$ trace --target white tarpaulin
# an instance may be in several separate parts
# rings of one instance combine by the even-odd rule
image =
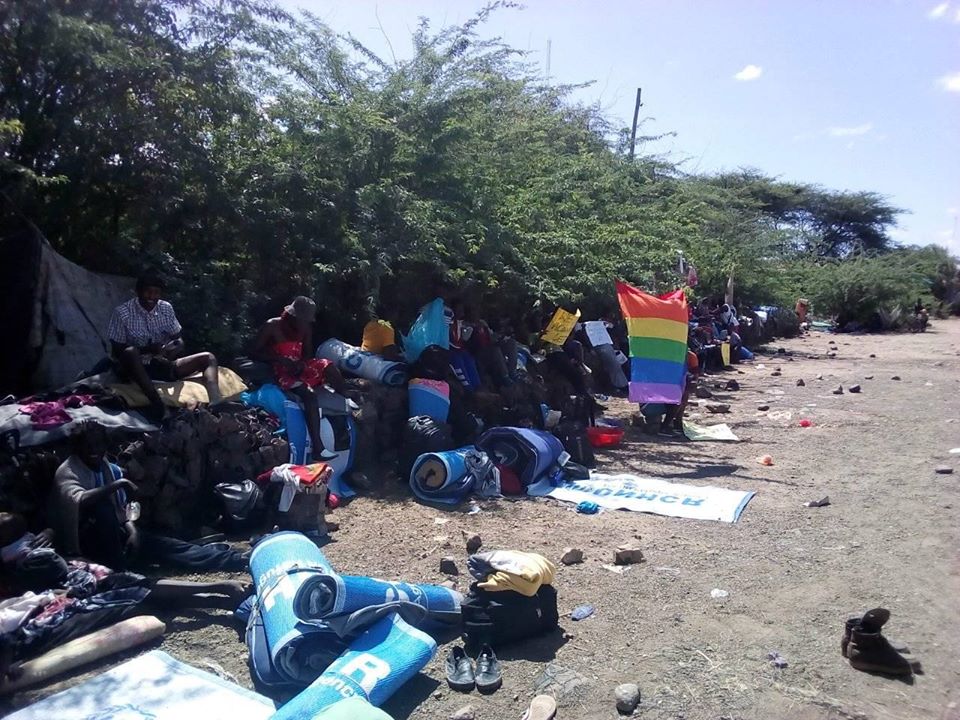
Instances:
[[[611,475],[591,473],[590,480],[578,480],[554,488],[548,478],[528,488],[528,495],[545,496],[577,504],[584,501],[594,502],[601,507],[651,513],[665,516],[728,522],[736,522],[744,508],[755,493],[751,491],[738,491],[706,486],[702,487],[673,483],[669,481],[626,474]]]

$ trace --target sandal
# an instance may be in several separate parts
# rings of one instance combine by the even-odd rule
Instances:
[[[557,706],[554,697],[547,695],[539,695],[532,700],[529,707],[520,720],[553,720],[556,715]]]

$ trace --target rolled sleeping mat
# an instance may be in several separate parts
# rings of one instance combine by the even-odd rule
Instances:
[[[474,447],[465,447],[458,449],[420,455],[415,462],[411,471],[410,480],[411,489],[415,496],[424,501],[454,505],[462,501],[472,489],[475,479],[467,470],[466,455]]]
[[[272,716],[270,720],[313,720],[319,712],[337,702],[352,697],[360,697],[375,706],[380,706],[431,661],[437,649],[436,642],[423,632],[412,627],[394,613],[381,619],[351,642],[349,648],[307,688],[283,706]]]
[[[345,477],[353,465],[356,442],[356,427],[353,418],[349,416],[329,418],[321,413],[320,424],[320,435],[325,447],[338,453],[336,458],[325,461],[334,471],[327,484],[330,491],[342,498],[348,498],[357,494],[346,482]],[[299,403],[289,399],[284,399],[286,432],[290,450],[290,464],[304,465],[316,460],[312,454],[312,448],[303,409]],[[337,448],[333,422],[346,423],[349,432],[350,444],[348,449]]]
[[[333,361],[340,370],[361,378],[389,386],[401,387],[408,381],[408,369],[405,363],[387,360],[380,356],[373,353],[364,351],[335,338],[331,338],[320,345],[316,351],[316,357]]]
[[[386,581],[367,577],[316,573],[308,576],[300,586],[294,598],[294,613],[304,622],[325,622],[342,636],[348,636],[370,625],[386,612],[398,612],[409,624],[420,627],[426,619],[449,624],[460,622],[461,594],[448,588],[429,584],[412,584]]]
[[[409,381],[408,386],[409,417],[428,416],[439,422],[446,422],[448,418],[450,405],[450,391],[448,382],[421,378],[414,378]]]
[[[267,537],[254,547],[249,561],[256,594],[256,603],[247,626],[247,638],[253,675],[262,684],[270,686],[307,686],[346,649],[347,645],[332,629],[322,623],[302,623],[294,612],[294,599],[300,587],[311,575],[319,573],[333,575],[334,571],[325,556],[313,542],[299,532],[280,532]]]

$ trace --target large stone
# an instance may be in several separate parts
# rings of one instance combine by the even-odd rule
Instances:
[[[584,554],[582,550],[574,548],[566,548],[561,558],[561,564],[568,565],[578,564],[583,562]]]
[[[459,571],[454,558],[451,556],[446,556],[440,559],[440,572],[449,575],[459,575]]]
[[[619,546],[615,552],[614,561],[616,565],[626,565],[640,563],[644,561],[644,557],[641,549],[631,545]]]
[[[467,705],[457,710],[449,716],[450,720],[475,720],[476,716],[476,711],[472,705]]]
[[[640,701],[640,690],[637,684],[633,683],[626,683],[618,686],[615,690],[616,708],[619,713],[625,715],[629,715],[633,713]]]
[[[468,554],[472,554],[477,552],[482,546],[483,542],[480,536],[476,534],[466,538],[466,547]]]

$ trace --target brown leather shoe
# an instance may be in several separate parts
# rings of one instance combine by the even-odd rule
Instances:
[[[883,625],[889,620],[890,614],[889,610],[882,608],[875,608],[868,611],[861,616],[853,616],[848,618],[845,622],[845,627],[843,637],[841,643],[841,650],[844,657],[848,657],[848,646],[850,639],[852,629],[859,624],[866,632],[880,632]]]

